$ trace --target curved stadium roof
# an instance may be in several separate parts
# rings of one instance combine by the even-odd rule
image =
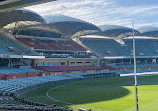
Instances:
[[[47,22],[48,23],[62,22],[70,22],[68,21],[75,22],[83,22],[88,23],[88,22],[75,18],[63,15],[53,15],[49,16],[44,16],[44,18]]]
[[[21,35],[25,35],[32,36],[42,37],[57,38],[61,38],[63,36],[56,28],[52,27],[48,24],[39,24],[35,25],[32,25],[24,27],[20,27],[20,31],[19,28],[15,29],[14,28],[13,34],[19,33],[17,34]]]
[[[154,37],[158,37],[158,27],[150,26],[145,26],[147,27],[143,27],[138,29],[141,33],[140,34],[141,36]]]
[[[154,31],[158,31],[158,27],[151,26],[148,26],[144,27],[137,29],[142,33]]]
[[[131,29],[131,28],[117,25],[102,25],[98,27],[103,31],[111,30],[116,29]]]
[[[11,23],[8,25],[7,25],[4,27],[5,29],[14,30],[13,32],[16,33],[19,29],[21,30],[19,34],[29,34],[34,32],[35,36],[36,36],[38,31],[40,30],[44,33],[45,32],[50,34],[50,32],[55,33],[59,33],[57,34],[62,35],[66,37],[78,36],[82,35],[82,34],[94,32],[99,31],[101,30],[96,26],[92,24],[82,20],[71,17],[66,16],[62,15],[56,15],[54,16],[47,16],[43,17],[45,18],[47,22],[42,23],[38,22],[30,22],[26,21],[22,22],[20,21]],[[36,14],[36,13],[29,11],[20,9],[20,11],[25,11]],[[38,36],[40,36],[39,34]]]
[[[73,35],[79,36],[81,34],[83,33],[78,33],[79,32],[85,31],[89,31],[90,34],[90,31],[100,31],[100,29],[98,27],[91,23],[78,19],[75,18],[62,15],[55,15],[53,16],[46,16],[44,17],[49,25],[55,28],[64,35],[70,37],[74,36]],[[76,34],[77,32],[79,35]]]
[[[117,25],[103,25],[98,27],[102,30],[100,32],[92,33],[92,35],[96,35],[101,36],[114,38],[118,39],[132,35],[133,29],[132,29],[128,27],[121,26]],[[135,30],[135,34],[139,34],[139,31]]]
[[[0,13],[3,12],[16,9],[29,6],[35,5],[48,2],[55,1],[57,0],[0,0]]]
[[[7,25],[15,22],[24,21],[34,21],[38,22],[45,23],[45,21],[41,16],[36,13],[26,10],[20,10],[22,9],[18,10],[14,10],[1,13],[0,14],[0,28],[2,28]]]

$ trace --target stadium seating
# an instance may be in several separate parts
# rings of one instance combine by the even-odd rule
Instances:
[[[53,81],[57,81],[69,79],[71,78],[67,77],[66,77],[58,75],[50,75],[48,76],[32,77],[23,78],[19,78],[6,80],[0,80],[0,91],[7,92],[14,92],[21,89],[26,88],[26,87],[35,85],[48,82]]]
[[[105,64],[107,65],[114,68],[114,70],[110,70],[116,73],[117,74],[123,74],[134,73],[134,65],[132,64]],[[152,72],[158,72],[158,63],[138,63],[140,64],[137,63],[136,67],[137,65],[136,71],[137,73]]]
[[[38,49],[53,50],[73,50],[71,51],[76,50],[81,51],[85,51],[85,48],[84,48],[70,39],[66,40],[62,39],[64,40],[53,40],[43,39],[39,39],[23,38],[17,38],[17,40],[18,40],[29,46],[35,48],[33,49]]]
[[[32,56],[36,55],[37,55],[37,54],[28,49],[27,49],[16,43],[10,39],[2,35],[0,35],[0,54],[16,55],[34,55]]]
[[[68,108],[60,107],[54,104],[55,105],[47,105],[39,103],[26,100],[23,98],[18,97],[13,93],[5,92],[7,93],[0,92],[0,110],[15,110],[15,111],[19,110],[36,111],[34,110],[39,111],[72,111],[72,110]]]
[[[137,55],[141,56],[145,56],[143,55],[148,56],[149,56],[153,54],[152,52],[154,49],[153,50],[152,45],[153,44],[149,43],[146,42],[150,40],[142,39],[136,39],[135,42],[136,46],[135,44],[136,48],[136,55],[139,56]],[[128,40],[124,40],[124,41],[128,48],[132,50],[133,48],[133,40],[131,39],[126,39]],[[149,46],[151,47],[148,47]]]
[[[103,56],[129,56],[131,52],[130,51],[130,50],[125,47],[121,46],[121,44],[120,44],[114,40],[112,39],[92,39],[88,38],[90,39],[83,39],[82,43],[87,46],[93,50],[97,52]]]
[[[11,73],[13,74],[20,73],[34,72],[42,72],[40,70],[32,69],[33,68],[25,69],[20,69],[14,68],[4,67],[0,67],[0,74],[7,74],[7,75]]]
[[[98,75],[111,76],[107,74],[114,73],[114,71],[103,71],[103,72],[83,73],[78,73],[70,74],[72,73],[67,73],[63,75],[50,75],[46,76],[32,77],[22,78],[18,78],[6,80],[0,80],[0,91],[5,92],[15,92],[19,90],[27,87],[32,86],[39,84],[47,83],[48,82],[57,81],[70,79],[79,78],[84,78],[84,76],[92,75],[95,76],[93,75]]]
[[[17,78],[24,78],[28,77],[41,76],[43,71],[38,70],[30,68],[24,69],[26,68],[21,69],[13,68],[4,67],[0,67],[0,80],[6,79],[5,80]]]
[[[90,48],[94,51],[102,55],[103,56],[132,56],[133,54],[132,55],[133,45],[133,40],[131,39],[123,39],[123,40],[125,44],[123,45],[122,45],[114,40],[112,39],[100,39],[92,38],[94,39],[90,38],[84,38],[82,41],[83,44]],[[136,47],[136,56],[152,56],[150,55],[156,56],[157,54],[157,52],[156,52],[158,49],[157,40],[155,39],[135,39]]]

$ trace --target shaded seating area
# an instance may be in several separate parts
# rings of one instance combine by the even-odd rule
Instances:
[[[6,93],[0,92],[0,110],[18,110],[33,111],[72,111],[71,109],[63,107],[60,107],[54,104],[55,105],[47,105],[39,103],[26,100],[23,98],[21,98],[14,95],[16,94],[7,92]]]
[[[91,38],[84,38],[83,40],[81,39],[83,44],[85,45],[94,51],[98,53],[103,56],[130,56],[131,54],[130,49],[129,49],[125,46],[121,46],[121,44],[116,41],[112,39],[107,39]]]
[[[24,47],[18,44],[9,38],[5,37],[5,36],[0,34],[0,54],[16,55],[29,55],[34,56],[39,55],[35,53],[28,49],[27,49]]]
[[[109,39],[95,38],[83,38],[85,39],[80,39],[84,45],[85,45],[94,51],[105,57],[112,56],[133,56],[132,52],[133,48],[133,40],[131,39],[126,38],[122,39],[124,43],[125,44],[121,44],[113,39]],[[158,48],[157,42],[158,43],[157,39],[143,39],[137,38],[136,40],[135,38],[136,56],[157,56]]]

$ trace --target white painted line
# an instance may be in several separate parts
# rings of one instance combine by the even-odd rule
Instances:
[[[158,74],[158,72],[145,72],[143,73],[138,73],[135,75],[145,75],[154,74]],[[131,73],[127,74],[120,74],[120,76],[133,76],[134,74],[135,73]]]
[[[71,103],[63,101],[61,101],[49,96],[49,92],[50,92],[58,88],[63,87],[67,85],[70,85],[68,84],[62,84],[64,85],[60,85],[47,91],[46,94],[47,97],[52,100],[58,102],[69,105],[75,105],[79,107],[82,107],[96,110],[107,111],[112,111],[110,110],[106,110],[98,108],[93,108],[85,106],[79,105],[78,105]],[[70,82],[70,84],[71,84],[71,83]]]

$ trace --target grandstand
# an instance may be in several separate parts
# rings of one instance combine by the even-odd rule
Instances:
[[[23,47],[20,45],[16,43],[14,43],[16,42],[6,37],[5,35],[1,34],[0,37],[0,50],[1,50],[0,54],[16,55],[28,55],[37,56],[38,54],[33,52],[30,50],[24,47]]]
[[[131,38],[125,38],[121,40],[123,40],[123,44],[120,43],[113,39],[94,38],[83,38],[85,39],[80,39],[85,46],[86,44],[86,46],[91,48],[93,50],[99,53],[104,57],[113,56],[119,57],[120,56],[124,56],[124,58],[128,58],[132,57],[133,41]],[[157,39],[147,38],[149,39],[143,39],[137,38],[136,40],[135,38],[136,44],[136,53],[137,57],[144,57],[146,56],[151,57],[151,54],[154,58],[154,56],[157,57],[157,53],[156,52],[158,48],[156,42],[157,44]],[[144,45],[145,44],[147,45]]]
[[[81,39],[83,44],[95,51],[97,52],[104,57],[107,56],[130,56],[130,49],[126,48],[126,46],[122,46],[121,44],[116,41],[112,39],[107,39],[91,38],[84,38],[83,40]]]
[[[63,16],[55,16],[53,17],[52,17],[51,21],[46,21],[49,23],[45,24],[44,22],[40,24],[34,24],[23,26],[25,24],[20,24],[18,23],[19,26],[17,27],[7,28],[7,30],[11,30],[15,36],[18,41],[21,42],[27,46],[34,51],[42,55],[44,55],[47,57],[56,57],[60,55],[67,57],[69,57],[69,56],[78,58],[81,57],[88,57],[88,54],[86,49],[78,44],[79,43],[74,42],[71,38],[74,34],[76,36],[77,33],[84,31],[96,31],[100,30],[98,27],[90,23],[77,19],[71,17]],[[67,34],[70,33],[72,34]],[[19,29],[20,27],[20,31]]]
[[[42,84],[55,81],[70,79],[67,77],[66,77],[55,75],[51,75],[47,76],[34,77],[22,78],[11,79],[4,81],[5,80],[0,80],[0,85],[1,93],[0,98],[1,96],[1,105],[0,109],[12,109],[10,108],[17,110],[17,109],[26,110],[30,109],[30,110],[34,109],[39,110],[37,109],[44,110],[51,110],[55,111],[57,110],[66,111],[70,111],[70,109],[62,108],[55,105],[53,106],[48,106],[32,102],[19,98],[18,99],[16,95],[13,94],[16,92],[25,88],[26,88],[40,84]],[[11,101],[7,101],[10,97]],[[25,104],[25,107],[21,107],[24,106]],[[16,106],[13,105],[17,104],[16,105]],[[10,105],[7,104],[9,103]]]
[[[71,17],[61,16],[55,16],[49,24],[44,24],[47,22],[41,16],[31,11],[22,9],[17,9],[19,10],[14,10],[6,12],[0,13],[7,16],[8,20],[6,19],[0,24],[2,29],[1,30],[2,34],[1,35],[1,54],[6,58],[5,60],[1,59],[2,63],[1,66],[1,80],[6,80],[18,78],[24,78],[38,76],[53,74],[62,73],[73,72],[93,72],[102,70],[102,68],[98,66],[95,66],[95,57],[90,57],[94,54],[87,53],[87,49],[83,47],[71,39],[72,36],[77,33],[86,30],[94,30],[99,31],[100,29],[96,26],[90,23],[77,19]],[[30,67],[25,70],[18,67]],[[65,30],[66,27],[71,27],[70,30]],[[73,32],[70,32],[71,28],[73,28]],[[4,20],[4,18],[0,19]],[[47,59],[43,58],[46,57]],[[5,16],[0,16],[3,17]]]
[[[48,50],[57,50],[61,51],[63,50],[74,51],[78,50],[76,51],[86,51],[83,47],[79,45],[70,39],[45,39],[35,37],[37,38],[33,39],[35,38],[19,38],[19,35],[17,39],[27,45],[33,48],[34,48],[34,50],[38,49],[37,50],[43,49]]]
[[[103,35],[101,36],[98,34],[95,38],[94,34],[86,36],[85,37],[81,36],[78,40],[84,46],[88,47],[93,52],[97,54],[100,58],[100,62],[102,67],[108,70],[113,71],[117,74],[124,74],[133,73],[134,66],[133,61],[133,40],[129,33],[128,32],[123,34],[123,31],[121,34],[124,36],[120,37],[118,34],[115,38],[114,36],[110,38],[109,36],[103,37]],[[136,51],[137,71],[138,73],[151,72],[157,72],[157,48],[158,50],[157,43],[157,38],[145,36],[135,36]],[[109,27],[102,27],[106,30],[112,30],[116,28],[116,27],[111,26]],[[119,27],[120,29],[124,29],[124,27]],[[138,35],[140,35],[140,33],[135,33]]]
[[[91,23],[71,17],[66,16],[62,15],[54,15],[49,19],[47,19],[51,17],[45,16],[44,18],[37,14],[31,11],[22,9],[18,9],[0,13],[0,83],[0,89],[1,93],[0,100],[1,104],[3,104],[0,109],[14,109],[31,110],[43,108],[42,110],[54,110],[69,111],[72,109],[63,108],[55,105],[55,106],[48,107],[45,105],[27,101],[16,97],[25,91],[52,83],[60,82],[65,81],[82,80],[92,78],[97,78],[119,76],[122,74],[128,74],[133,72],[133,41],[131,37],[133,29],[127,27],[111,25],[101,26],[99,27]],[[135,38],[136,47],[137,73],[153,72],[157,72],[158,66],[158,55],[158,40],[152,36],[152,34],[156,35],[155,34],[156,29],[152,29],[147,31],[143,30],[134,30],[137,37]],[[152,32],[151,37],[143,37],[146,36],[150,36],[149,32]],[[13,101],[11,105],[8,105],[9,101]],[[14,105],[18,104],[16,108]],[[14,99],[14,94],[16,94]]]
[[[44,18],[37,14],[29,10],[19,9],[20,10],[15,10],[7,12],[1,13],[7,16],[12,19],[5,21],[0,25],[7,31],[12,32],[13,36],[7,40],[7,37],[2,36],[1,38],[3,42],[1,46],[1,54],[14,55],[23,55],[23,57],[28,56],[44,56],[48,59],[42,60],[44,59],[38,60],[32,60],[32,67],[40,69],[44,71],[55,72],[60,72],[85,71],[94,69],[95,71],[103,69],[94,64],[98,64],[97,55],[101,61],[106,67],[102,66],[105,70],[116,69],[109,64],[114,58],[116,59],[114,62],[118,61],[124,65],[124,61],[132,61],[132,39],[129,39],[133,29],[127,27],[111,25],[107,25],[98,27],[92,24],[85,21],[70,17],[62,15],[56,15],[51,17],[50,21],[49,19],[50,17],[45,16]],[[157,59],[157,39],[147,38],[149,39],[145,39],[138,38],[136,41],[136,54],[137,58],[142,59],[148,59],[146,58]],[[95,35],[109,37],[107,38],[91,38],[79,38],[80,43],[77,43],[71,39],[74,38],[78,38],[84,34],[88,34],[88,36]],[[139,35],[141,33],[135,29],[135,34]],[[16,18],[15,14],[19,16],[19,18]],[[25,22],[27,23],[20,23],[19,21]],[[29,24],[25,21],[30,21],[30,24]],[[31,23],[35,21],[38,24]],[[14,23],[20,26],[13,25]],[[90,48],[90,53],[87,52]],[[144,42],[146,44],[144,47]],[[108,35],[113,34],[115,35]],[[10,45],[4,45],[9,44]],[[88,65],[85,64],[88,63]]]
[[[0,102],[1,104],[0,109],[7,110],[38,110],[53,111],[58,111],[56,110],[65,111],[71,111],[71,109],[65,108],[60,107],[55,105],[50,106],[42,104],[30,102],[26,100],[19,98],[9,93],[7,94],[2,96]]]

